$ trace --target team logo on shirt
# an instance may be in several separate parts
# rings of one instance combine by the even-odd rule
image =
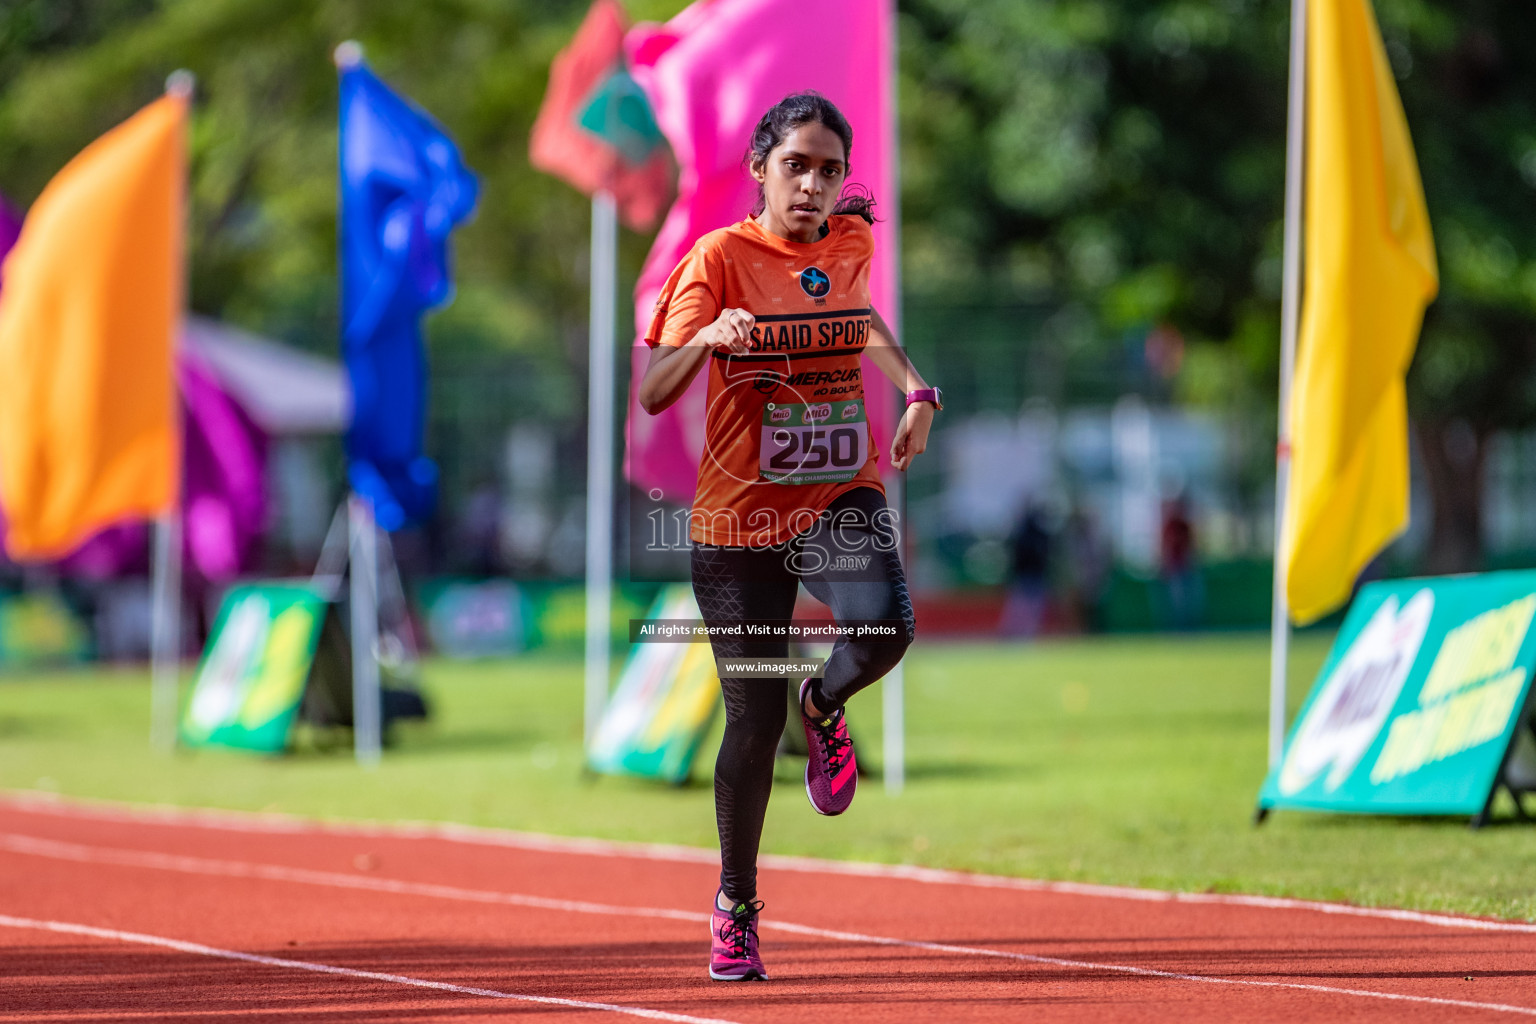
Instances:
[[[762,371],[756,375],[753,381],[753,388],[761,394],[773,394],[777,389],[784,379],[783,375],[773,371]]]
[[[822,298],[830,292],[830,280],[827,274],[815,266],[811,266],[802,271],[798,278],[804,293],[813,298]]]

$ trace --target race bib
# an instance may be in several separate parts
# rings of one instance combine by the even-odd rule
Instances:
[[[868,457],[868,425],[863,400],[857,399],[814,403],[769,403],[764,407],[760,451],[760,479],[775,483],[798,485],[850,481],[856,476]]]

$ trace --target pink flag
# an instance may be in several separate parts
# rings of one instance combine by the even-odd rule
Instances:
[[[893,14],[891,0],[842,0],[810,9],[802,0],[698,0],[664,25],[639,24],[625,37],[632,73],[647,95],[679,165],[678,197],[659,232],[636,286],[637,335],[643,336],[656,299],[668,275],[701,235],[746,218],[756,199],[756,186],[742,162],[758,119],[784,96],[813,88],[838,106],[854,129],[849,181],[867,186],[876,199],[875,254],[870,288],[875,307],[895,329],[898,323],[895,193]],[[675,405],[656,417],[646,414],[637,403],[637,388],[650,353],[640,336],[632,349],[632,372],[625,467],[627,477],[640,488],[660,491],[662,499],[686,505],[692,502],[703,444],[706,381],[704,373]],[[882,373],[866,357],[864,373],[871,427],[884,459],[895,422],[896,394]]]

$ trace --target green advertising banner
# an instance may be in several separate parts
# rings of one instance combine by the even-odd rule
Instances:
[[[589,745],[586,756],[590,769],[604,774],[635,775],[681,784],[687,781],[693,761],[721,700],[713,653],[708,643],[636,643]],[[649,619],[698,619],[700,614],[689,585],[681,584],[665,588],[651,609]]]
[[[1363,586],[1349,611],[1328,658],[1289,735],[1280,764],[1266,779],[1259,797],[1260,815],[1281,807],[1362,813],[1467,815],[1484,819],[1516,733],[1521,727],[1536,659],[1536,637],[1531,628],[1536,609],[1536,572],[1503,572],[1478,575],[1379,582]]]
[[[88,660],[91,650],[90,631],[57,593],[45,592],[0,597],[0,667],[76,663]]]
[[[276,753],[284,750],[305,692],[327,608],[326,602],[305,583],[266,583],[234,587],[224,598],[182,718],[180,739],[190,746],[213,745]]]

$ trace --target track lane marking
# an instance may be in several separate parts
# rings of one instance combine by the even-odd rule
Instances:
[[[0,833],[0,851],[76,862],[175,871],[219,877],[248,878],[577,913],[654,918],[692,922],[708,922],[709,914],[666,908],[626,906],[368,877],[308,869],[85,845],[12,833]],[[987,948],[896,938],[765,919],[760,928],[830,940],[939,952],[952,955],[1006,959],[1026,963],[1199,983],[1291,990],[1536,1016],[1535,1007],[1346,988],[1301,982],[1279,982],[1181,973],[1136,966],[1053,957]]]
[[[978,947],[895,939],[849,932],[840,932],[794,924],[766,922],[761,926],[829,938],[840,938],[848,941],[907,947],[961,955],[1011,959],[1044,965],[1094,970],[1199,983],[1271,988],[1475,1009],[1536,1016],[1536,1008],[1507,1004],[1485,1003],[1436,997],[1344,988],[1309,983],[1264,981],[1191,974],[1140,967],[1035,955]]]
[[[442,884],[413,882],[283,866],[87,845],[10,833],[0,833],[0,850],[74,862],[175,871],[219,877],[259,879],[349,889],[579,913],[609,915],[617,913],[707,924],[712,917],[706,913],[661,908],[621,907],[608,904],[465,888]]]
[[[518,993],[460,985],[407,976],[269,956],[219,948],[177,939],[61,921],[34,919],[0,914],[0,927],[37,930],[152,946],[185,953],[262,965],[396,984],[457,994],[534,1003],[569,1008],[604,1011],[680,1024],[737,1024],[718,1018],[707,1018],[624,1005]]]
[[[679,863],[718,863],[719,851],[680,845],[555,836],[448,823],[358,823],[301,818],[283,814],[138,805],[44,794],[33,791],[0,791],[0,807],[57,817],[277,835],[331,835],[411,840],[425,839],[522,850]],[[1536,923],[1522,922],[1249,894],[1194,893],[1121,886],[1029,879],[916,866],[828,860],[788,855],[762,854],[759,866],[783,871],[903,880],[921,883],[1161,903],[1194,904],[1305,911],[1333,915],[1391,920],[1437,927],[1536,935]]]

